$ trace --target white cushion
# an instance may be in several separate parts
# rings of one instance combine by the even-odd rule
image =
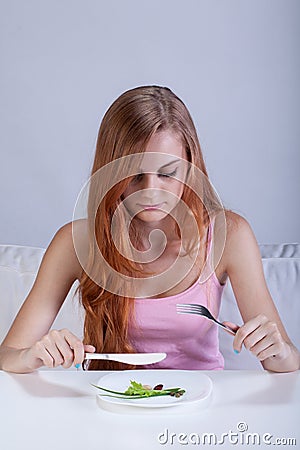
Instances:
[[[30,290],[33,284],[45,250],[41,248],[9,245],[0,245],[0,308],[1,312],[0,317],[0,342],[3,340],[15,316]],[[68,328],[79,337],[82,338],[83,322],[83,315],[82,310],[78,303],[78,299],[73,297],[77,284],[74,283],[52,327],[57,329]]]
[[[297,347],[300,348],[300,335],[299,331],[300,317],[300,244],[282,244],[280,245],[260,245],[265,276],[269,290],[277,308],[282,321],[290,338]],[[233,352],[232,343],[233,337],[221,329],[219,333],[220,344],[220,348],[225,360],[225,368],[230,369],[256,369],[262,367],[258,361],[250,352],[243,348],[242,352],[237,355]],[[219,318],[222,321],[227,320],[241,325],[242,321],[230,283],[229,281],[224,290]]]

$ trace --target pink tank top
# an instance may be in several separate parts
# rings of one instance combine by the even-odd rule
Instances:
[[[224,287],[217,278],[213,270],[211,276],[204,282],[197,281],[189,288],[183,292],[176,295],[160,298],[135,298],[135,318],[137,326],[129,326],[129,339],[137,352],[167,352],[167,358],[158,363],[142,366],[148,369],[217,370],[224,368],[224,359],[219,350],[218,331],[218,326],[211,321],[204,317],[192,314],[176,314],[176,303],[190,303],[201,304],[207,307],[216,318],[219,313],[221,297]],[[212,225],[209,229],[208,262],[211,258]]]

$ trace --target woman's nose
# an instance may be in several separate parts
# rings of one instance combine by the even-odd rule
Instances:
[[[154,174],[145,174],[142,181],[140,188],[139,196],[141,197],[140,201],[146,203],[150,202],[153,203],[157,202],[161,194],[161,189],[159,189],[159,181],[158,177]]]
[[[156,174],[146,173],[148,174],[144,174],[143,181],[143,189],[147,189],[156,188],[159,186],[158,178],[157,178]]]

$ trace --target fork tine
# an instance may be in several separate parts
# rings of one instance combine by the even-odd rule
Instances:
[[[176,306],[180,307],[193,306],[200,306],[202,305],[196,304],[185,303],[181,304],[179,302]]]
[[[202,305],[196,304],[177,304],[176,307],[179,308],[187,308],[202,309],[203,307]]]
[[[204,316],[203,315],[196,311],[190,310],[191,311],[187,310],[188,311],[182,310],[184,311],[177,311],[177,314],[192,314],[200,316]]]
[[[201,311],[201,310],[197,308],[185,307],[179,307],[181,308],[177,308],[177,311],[196,311],[200,313]]]
[[[206,316],[208,318],[215,321],[215,322],[219,323],[206,307],[202,306],[204,305],[196,304],[177,304],[177,312],[182,311],[189,312],[194,311],[198,313],[200,315]]]
[[[200,312],[204,314],[208,312],[206,310],[202,305],[192,304],[178,304],[176,305],[177,311],[182,310],[191,311],[189,310],[194,310]]]
[[[210,318],[208,312],[199,305],[177,305],[177,313],[179,313],[184,314],[182,313],[189,314],[191,313],[201,315]]]

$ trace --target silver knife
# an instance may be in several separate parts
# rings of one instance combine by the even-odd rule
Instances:
[[[123,363],[137,365],[141,365],[152,364],[161,361],[167,357],[166,353],[108,353],[85,353],[85,359],[88,360],[94,359],[103,360],[108,360],[117,361]]]

